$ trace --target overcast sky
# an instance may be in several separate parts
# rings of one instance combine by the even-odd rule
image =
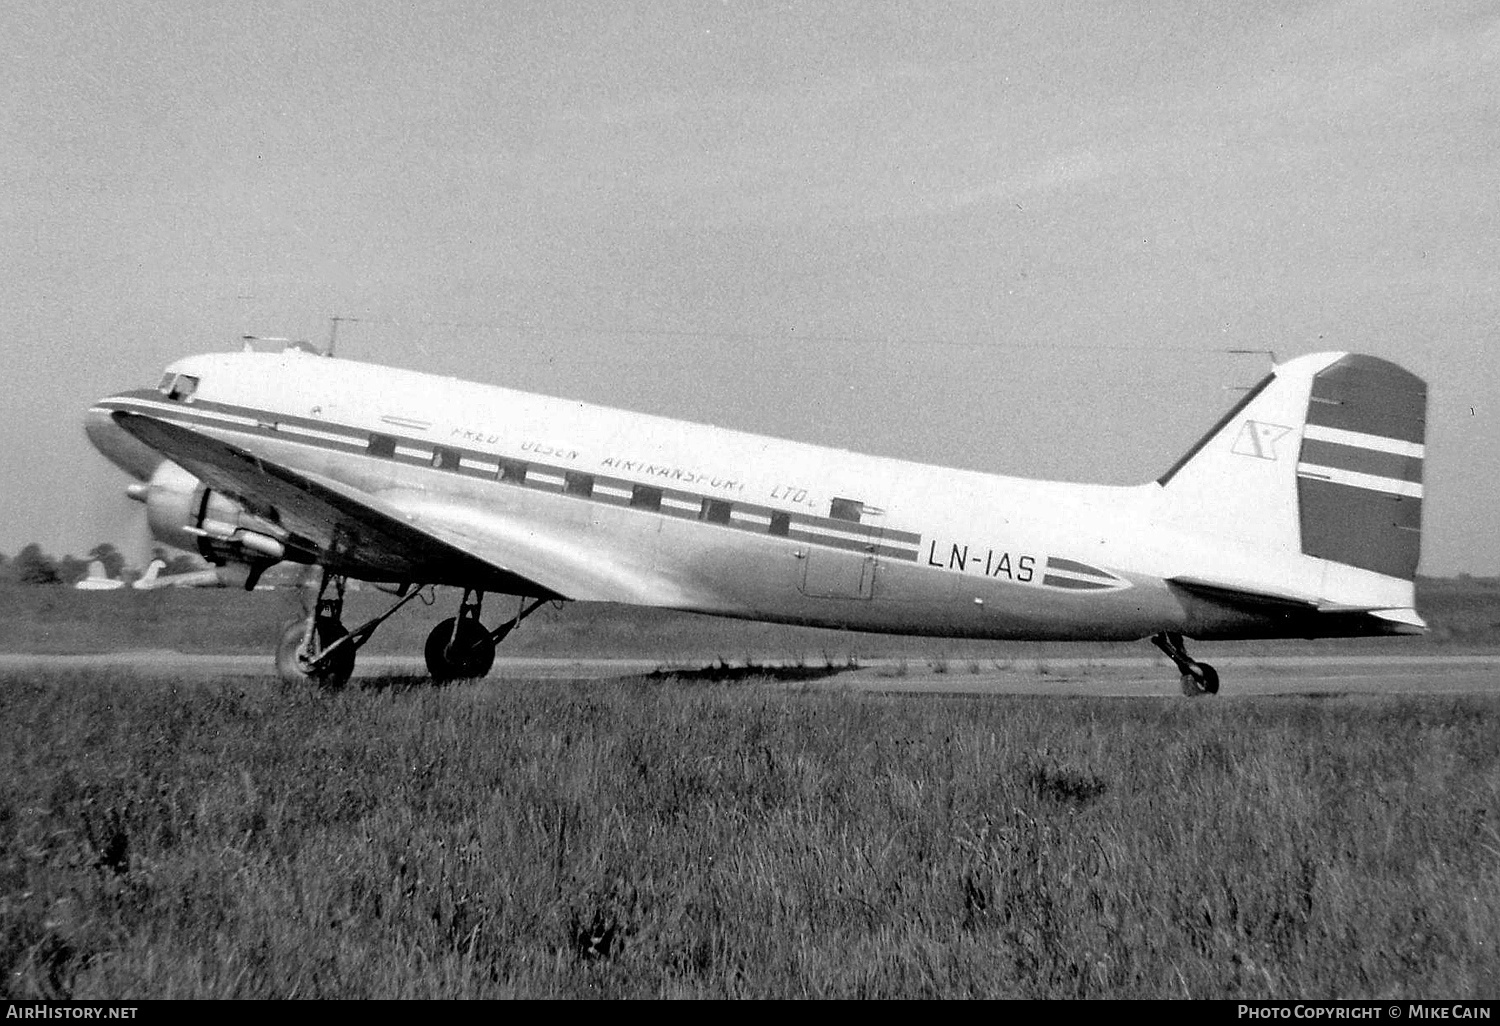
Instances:
[[[335,313],[343,355],[911,459],[1031,476],[1130,484],[1157,477],[1269,364],[1225,350],[1360,350],[1402,362],[1431,383],[1423,571],[1500,574],[1496,473],[1500,473],[1500,12],[1494,3],[671,3],[9,2],[0,11],[0,306],[8,400],[0,411],[0,553],[36,540],[57,556],[109,540],[140,549],[142,509],[124,498],[125,478],[86,445],[80,418],[98,396],[154,383],[166,362],[194,352],[237,347],[242,333],[326,340]]]

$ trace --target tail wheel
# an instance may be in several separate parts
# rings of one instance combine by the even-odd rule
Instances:
[[[279,677],[284,681],[295,686],[310,686],[325,690],[336,690],[343,687],[352,675],[355,662],[355,648],[348,644],[316,664],[309,662],[303,645],[307,632],[307,620],[297,619],[288,623],[284,629],[276,650],[276,667]],[[338,620],[322,620],[315,625],[314,652],[323,652],[348,633]]]
[[[1218,694],[1219,689],[1219,680],[1217,672],[1211,665],[1191,660],[1187,665],[1181,677],[1181,686],[1184,695],[1190,697]]]
[[[436,681],[443,682],[464,679],[482,678],[489,673],[495,658],[496,646],[489,633],[477,620],[454,618],[445,619],[433,629],[426,642],[424,653],[429,672]]]

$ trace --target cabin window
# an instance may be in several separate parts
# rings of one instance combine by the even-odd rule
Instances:
[[[856,523],[860,522],[864,507],[863,501],[841,498],[834,498],[831,503],[829,517],[833,519],[848,521]]]
[[[370,455],[382,458],[394,458],[396,443],[394,437],[378,434],[372,434],[369,439],[368,451]]]
[[[722,524],[729,524],[731,519],[732,504],[721,500],[706,498],[702,500],[699,519],[708,522]]]
[[[662,503],[663,493],[661,488],[645,485],[634,485],[632,491],[630,505],[635,508],[655,511],[660,509]]]
[[[769,534],[784,537],[789,536],[791,521],[790,514],[783,512],[772,512],[770,517]]]
[[[593,475],[569,471],[565,475],[565,483],[564,490],[566,494],[582,497],[587,497],[591,496],[595,483]]]
[[[445,470],[457,470],[459,466],[459,454],[453,450],[440,447],[434,449],[431,464],[434,468]]]
[[[526,480],[528,465],[523,462],[505,459],[500,459],[499,464],[499,481],[515,484],[524,484]]]

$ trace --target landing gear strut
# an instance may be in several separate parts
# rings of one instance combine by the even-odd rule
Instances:
[[[480,621],[483,593],[472,589],[465,589],[458,616],[444,620],[435,627],[428,637],[424,651],[428,668],[435,681],[443,682],[484,677],[493,665],[497,644],[523,620],[543,604],[546,600],[535,600],[530,606],[522,607],[514,618],[493,631],[487,630]]]
[[[396,601],[387,611],[349,631],[341,623],[347,578],[324,569],[312,611],[286,625],[276,650],[276,665],[279,676],[288,683],[332,690],[342,687],[352,676],[356,651],[371,637],[378,626],[412,600],[430,589],[426,586],[403,585]],[[458,616],[443,621],[429,634],[424,652],[429,671],[437,682],[484,677],[493,665],[497,644],[527,617],[549,600],[535,599],[528,606],[523,598],[515,616],[491,632],[479,621],[484,593],[465,587]]]
[[[310,685],[326,690],[339,689],[352,677],[357,649],[367,641],[379,625],[422,592],[421,588],[404,589],[399,600],[389,610],[348,632],[341,622],[347,577],[329,572],[325,567],[322,573],[318,593],[312,610],[306,618],[293,620],[285,628],[276,650],[276,669],[282,680],[295,685]]]
[[[1181,687],[1184,695],[1190,697],[1217,694],[1219,689],[1218,673],[1211,665],[1191,659],[1186,652],[1181,634],[1174,632],[1161,632],[1149,639],[1173,661],[1181,673]]]
[[[292,621],[284,628],[276,653],[277,672],[284,681],[294,684],[309,684],[325,690],[334,690],[342,687],[353,674],[355,647],[344,642],[349,636],[341,621],[346,581],[344,577],[331,574],[324,570],[313,609],[307,618]]]
[[[483,597],[483,593],[465,589],[458,616],[441,621],[428,636],[424,650],[427,667],[435,681],[443,682],[484,677],[494,663],[496,644],[479,620]]]

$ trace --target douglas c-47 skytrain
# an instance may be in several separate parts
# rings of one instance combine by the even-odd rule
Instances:
[[[482,676],[490,670],[498,641],[541,604],[557,599],[629,603],[732,617],[865,631],[982,639],[1116,640],[1149,638],[1179,667],[1185,694],[1216,693],[1217,673],[1189,656],[1182,640],[1419,634],[1413,583],[1419,557],[1426,390],[1423,381],[1382,358],[1340,353],[1310,354],[1279,365],[1155,482],[1126,487],[1035,481],[869,456],[287,349],[279,353],[222,353],[185,358],[168,368],[158,387],[112,395],[88,410],[87,433],[97,449],[139,480],[127,490],[144,504],[156,539],[242,569],[249,588],[270,565],[286,559],[322,568],[318,599],[307,620],[290,626],[277,646],[277,670],[286,679],[335,688],[351,677],[357,650],[383,620],[431,584],[462,589],[458,610],[432,630],[424,654],[439,680]],[[393,607],[351,631],[341,621],[348,578],[392,585]],[[484,595],[519,596],[515,616],[493,629],[480,622]]]

